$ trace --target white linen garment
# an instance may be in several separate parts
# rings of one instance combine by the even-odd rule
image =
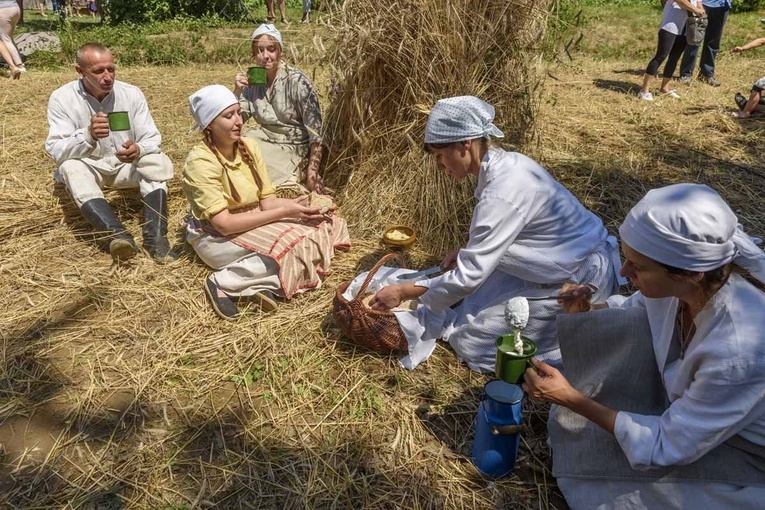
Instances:
[[[456,269],[439,276],[416,284],[430,288],[419,300],[434,311],[439,312],[474,292],[497,269],[526,281],[541,284],[554,284],[567,281],[580,267],[586,258],[607,241],[608,234],[600,219],[587,209],[540,165],[527,156],[498,149],[490,149],[481,164],[475,196],[478,200],[471,222],[468,243],[458,252]]]
[[[615,436],[633,468],[646,470],[653,466],[690,463],[737,434],[756,444],[765,445],[765,322],[761,312],[765,307],[765,295],[739,276],[733,275],[696,318],[697,332],[682,358],[666,364],[667,354],[673,339],[678,302],[676,298],[650,299],[637,293],[629,298],[614,296],[608,299],[609,306],[638,306],[647,309],[655,355],[671,405],[662,416],[645,416],[624,412],[617,413]],[[634,481],[591,480],[558,478],[557,482],[572,510],[622,510],[703,508],[707,510],[760,509],[765,499],[765,488],[761,487],[697,481],[654,483]]]
[[[608,300],[609,306],[638,306],[646,308],[652,333],[654,349],[659,370],[662,374],[670,406],[661,416],[645,416],[624,412],[618,413],[615,425],[615,436],[634,470],[691,463],[736,434],[756,444],[765,446],[765,313],[765,294],[735,273],[706,305],[695,319],[696,332],[683,358],[665,364],[674,332],[679,301],[675,298],[651,299],[637,293],[627,299],[616,296]]]
[[[46,151],[54,160],[57,167],[68,160],[77,159],[107,175],[113,175],[124,165],[114,155],[116,146],[121,148],[122,143],[129,139],[135,142],[140,148],[140,157],[160,153],[161,136],[154,122],[144,95],[138,87],[116,80],[112,92],[100,102],[94,97],[87,93],[79,79],[66,84],[55,91],[50,96],[48,107],[49,134],[45,144]],[[131,129],[129,131],[111,132],[110,137],[100,140],[94,140],[89,133],[90,120],[98,112],[110,113],[114,111],[128,111]],[[173,178],[173,170],[171,162],[168,158],[162,165],[150,165],[136,170],[146,179],[152,181],[164,181]],[[54,176],[60,181],[58,167]]]
[[[210,276],[215,285],[229,296],[251,296],[258,292],[266,290],[270,291],[279,297],[283,297],[278,265],[271,259],[239,246],[224,237],[215,237],[197,227],[197,221],[188,221],[186,229],[186,240],[204,263],[215,270]]]
[[[497,337],[510,331],[504,316],[504,302],[515,296],[544,296],[556,292],[564,282],[593,283],[600,288],[594,298],[610,296],[617,290],[618,250],[615,239],[609,237],[600,219],[581,205],[577,199],[536,162],[521,154],[491,148],[481,163],[476,194],[478,201],[473,213],[468,242],[459,252],[455,269],[435,278],[415,282],[419,286],[428,287],[428,291],[421,296],[416,321],[421,327],[409,329],[400,321],[412,351],[417,342],[432,340],[424,335],[426,331],[434,331],[433,320],[445,320],[441,338],[450,343],[459,357],[475,371],[493,372]],[[523,334],[537,343],[538,357],[557,367],[561,366],[555,330],[555,315],[563,310],[554,300],[531,302],[531,319]],[[464,302],[447,315],[442,314],[463,298]]]

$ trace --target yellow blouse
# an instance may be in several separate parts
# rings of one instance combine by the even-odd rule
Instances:
[[[254,166],[263,186],[261,190],[248,167],[237,151],[235,160],[230,162],[223,159],[223,166],[213,152],[203,143],[196,146],[190,151],[184,166],[182,184],[183,189],[191,208],[192,215],[199,220],[207,220],[225,209],[234,210],[245,207],[257,206],[260,200],[274,195],[275,191],[268,176],[257,141],[242,138],[253,157]],[[238,201],[233,191],[236,190]]]

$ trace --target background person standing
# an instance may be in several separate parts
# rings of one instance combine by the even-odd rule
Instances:
[[[21,11],[16,0],[0,0],[0,38],[3,42],[12,61],[8,63],[11,70],[15,68],[22,72],[26,71],[21,57],[13,41],[13,36],[21,15]]]
[[[732,5],[732,0],[703,0],[702,4],[707,14],[708,22],[703,42],[699,68],[699,79],[714,87],[720,86],[715,76],[715,60],[719,49],[725,23]],[[680,83],[690,84],[691,78],[696,61],[699,45],[686,46],[681,62],[680,71]]]

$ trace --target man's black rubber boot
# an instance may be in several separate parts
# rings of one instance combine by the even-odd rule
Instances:
[[[151,192],[143,198],[144,206],[144,215],[143,238],[144,245],[149,254],[158,262],[170,262],[176,260],[177,256],[171,252],[170,244],[167,238],[168,225],[167,214],[167,193],[162,188]]]
[[[109,240],[108,248],[113,260],[116,262],[124,261],[133,257],[139,251],[133,238],[126,230],[122,224],[117,218],[114,212],[105,199],[101,198],[96,198],[85,202],[80,209],[83,215],[98,233],[102,235],[101,239]]]

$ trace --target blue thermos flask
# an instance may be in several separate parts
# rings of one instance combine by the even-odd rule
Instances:
[[[522,400],[524,394],[520,386],[497,379],[487,382],[484,387],[484,394],[477,413],[472,454],[472,459],[477,469],[484,474],[493,478],[503,477],[511,472],[515,466],[519,445],[520,438],[519,433],[522,420]]]

